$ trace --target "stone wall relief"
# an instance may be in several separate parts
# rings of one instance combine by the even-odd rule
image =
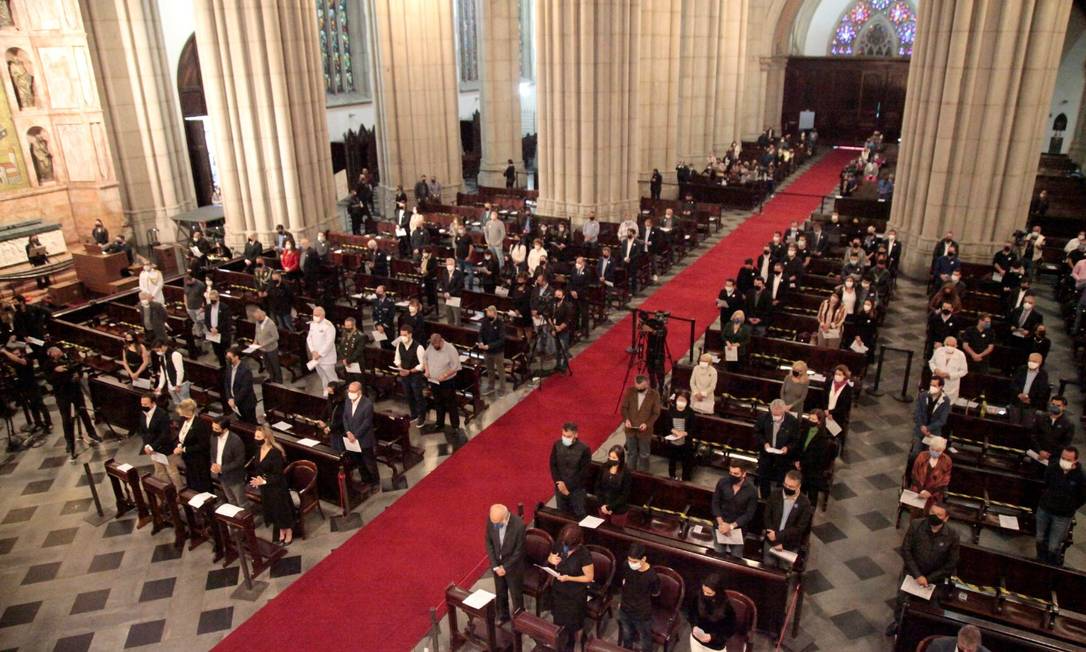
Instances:
[[[28,110],[38,106],[39,84],[31,59],[25,51],[18,48],[10,48],[5,55],[6,65],[12,85],[14,97],[20,110]]]
[[[54,163],[54,157],[49,136],[42,127],[32,127],[27,132],[27,143],[36,177],[40,186],[57,181]]]

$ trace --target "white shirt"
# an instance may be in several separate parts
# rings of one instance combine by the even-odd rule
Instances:
[[[152,419],[154,415],[157,408],[152,404],[152,408],[144,413],[145,422],[145,426],[149,428]]]
[[[929,361],[929,368],[933,371],[944,371],[949,374],[944,380],[944,392],[952,402],[959,397],[960,379],[968,373],[968,365],[965,355],[961,350],[944,347],[936,348]]]
[[[170,362],[172,363],[176,380],[176,384],[170,388],[181,386],[185,381],[185,377],[183,357],[180,352],[176,350],[172,352]],[[164,371],[160,376],[157,389],[162,390],[167,384],[167,375]]]
[[[228,437],[229,431],[224,429],[221,434],[217,435],[216,457],[215,462],[217,464],[221,467],[223,453],[226,443]]]
[[[836,389],[836,385],[831,379],[828,396],[827,406],[827,410],[832,410],[836,408],[836,403],[845,386],[849,384],[848,382],[842,384],[840,389]]]
[[[210,309],[210,316],[209,321],[212,328],[218,329],[219,324],[218,320],[219,314],[219,308],[220,304],[217,300],[215,303],[211,304]]]
[[[160,303],[165,303],[163,292],[163,287],[165,282],[162,274],[156,270],[149,272],[145,270],[140,272],[138,284],[141,292],[146,292],[152,296],[152,300],[156,301]]]
[[[326,318],[319,322],[315,320],[310,322],[310,326],[306,341],[308,350],[319,354],[318,365],[334,365],[337,361],[335,346],[335,328]]]
[[[527,266],[530,274],[534,273],[536,267],[538,267],[541,257],[545,256],[547,252],[543,247],[535,248],[534,247],[529,252],[527,256]]]
[[[184,445],[187,434],[191,428],[196,418],[195,415],[194,417],[186,420],[182,425],[179,431],[178,437],[180,446]]]

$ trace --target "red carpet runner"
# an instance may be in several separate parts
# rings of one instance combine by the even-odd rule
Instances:
[[[230,634],[216,649],[226,650],[276,649],[288,641],[298,650],[411,650],[428,630],[428,608],[443,603],[444,589],[452,580],[469,587],[486,568],[483,540],[489,504],[501,502],[513,507],[521,501],[530,513],[537,501],[549,499],[552,492],[547,462],[549,451],[564,421],[577,421],[582,439],[595,450],[619,424],[616,407],[626,366],[631,324],[626,316],[573,360],[574,377],[552,377],[433,471],[376,518]],[[717,316],[714,299],[726,275],[733,275],[745,257],[754,256],[773,231],[787,228],[792,220],[803,220],[819,203],[818,197],[781,195],[767,203],[762,214],[751,218],[662,287],[642,306],[646,310],[663,310],[696,320],[698,337]],[[820,196],[831,189],[850,153],[832,151],[788,187],[788,192]],[[689,336],[677,321],[670,330],[670,346],[677,359]]]

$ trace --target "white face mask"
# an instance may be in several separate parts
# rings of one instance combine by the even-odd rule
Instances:
[[[629,566],[633,570],[639,570],[641,566],[641,562],[637,561],[628,561]]]
[[[566,437],[564,435],[561,439],[564,446],[568,447],[573,445],[572,444],[574,443],[574,438],[570,437]]]
[[[709,363],[707,362],[699,362],[699,366],[703,368],[707,368],[709,365]]]
[[[939,395],[940,389],[937,387],[929,387],[929,394],[934,397]]]
[[[148,300],[141,300],[141,304],[146,307],[150,305],[150,301]]]
[[[1059,465],[1061,469],[1065,471],[1069,471],[1073,469],[1075,465],[1075,462],[1061,458],[1059,461]]]
[[[418,311],[417,308],[413,307],[409,307],[409,312],[412,316],[413,315],[417,314]]]
[[[323,322],[324,318],[318,316],[314,316],[313,319],[314,323],[320,324],[319,323]]]
[[[356,392],[348,392],[348,397],[352,402],[358,400],[361,396],[361,394]]]
[[[679,411],[684,411],[687,406],[687,401],[683,400],[680,400],[676,401],[676,406]]]
[[[1035,370],[1039,369],[1040,365],[1040,363],[1032,361],[1031,361],[1027,363],[1027,365],[1030,370]]]

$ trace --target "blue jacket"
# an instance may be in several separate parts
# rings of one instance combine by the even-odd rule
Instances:
[[[374,407],[372,401],[363,395],[359,401],[356,409],[352,412],[352,404],[349,398],[343,402],[343,437],[348,432],[353,433],[363,449],[375,449],[375,438],[373,420]],[[339,450],[345,449],[341,437],[338,442],[332,441],[333,447]]]

